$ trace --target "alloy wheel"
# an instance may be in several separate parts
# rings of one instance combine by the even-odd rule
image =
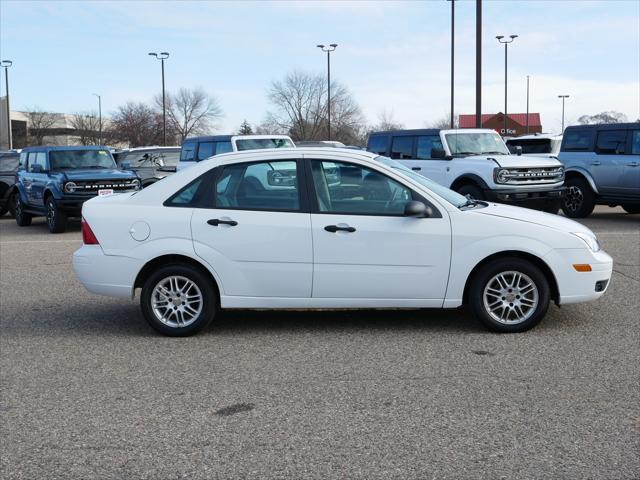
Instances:
[[[50,229],[52,229],[55,223],[56,218],[56,210],[53,201],[48,201],[47,206],[46,221]]]
[[[575,212],[579,210],[582,205],[584,200],[584,196],[582,190],[578,187],[574,185],[569,186],[569,187],[564,200],[565,207],[571,212]]]
[[[182,328],[191,324],[197,320],[203,309],[203,296],[201,291],[195,282],[183,276],[171,276],[163,279],[156,284],[151,294],[151,308],[155,316],[159,321],[168,326],[174,328]]]
[[[483,294],[483,302],[486,312],[496,321],[503,324],[517,324],[528,320],[535,312],[539,302],[538,288],[531,278],[522,272],[514,271],[506,271],[493,276],[486,284]]]

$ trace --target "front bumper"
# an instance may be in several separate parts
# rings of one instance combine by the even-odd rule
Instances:
[[[141,261],[133,258],[120,256],[105,255],[100,245],[84,245],[73,254],[73,268],[78,279],[88,291],[98,294],[115,297],[131,298],[133,294],[133,287],[135,280],[143,265]]]
[[[550,189],[546,188],[528,190],[515,188],[513,189],[500,189],[494,190],[490,189],[486,189],[484,193],[487,200],[502,203],[506,203],[522,205],[551,205],[555,204],[559,205],[566,192],[567,188],[563,186]]]

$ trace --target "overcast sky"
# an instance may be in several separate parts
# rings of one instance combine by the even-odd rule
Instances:
[[[166,64],[166,90],[200,86],[217,97],[225,115],[218,132],[232,132],[246,118],[251,124],[260,123],[269,107],[265,95],[269,83],[294,69],[325,73],[326,57],[314,46],[319,43],[339,43],[332,57],[332,77],[349,88],[371,123],[385,110],[409,128],[418,128],[449,113],[450,3],[444,0],[402,2],[330,1],[320,2],[136,2],[0,1],[0,57],[15,62],[10,71],[12,109],[22,110],[35,106],[48,110],[69,113],[97,109],[94,93],[101,93],[105,115],[127,100],[149,101],[160,89],[160,62],[147,55],[149,51],[168,51],[171,55]],[[545,132],[560,129],[561,107],[557,94],[570,94],[566,107],[568,124],[581,115],[616,109],[633,121],[640,117],[640,0],[483,1],[483,113],[492,113],[503,110],[504,78],[504,52],[494,36],[516,34],[520,35],[509,48],[509,111],[524,112],[526,107],[526,76],[531,75],[530,112],[540,112]],[[456,113],[475,113],[475,1],[456,1]]]

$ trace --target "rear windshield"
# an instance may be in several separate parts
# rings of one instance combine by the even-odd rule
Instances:
[[[511,153],[516,153],[516,147],[521,145],[523,154],[541,154],[552,153],[552,143],[550,139],[534,139],[520,140],[514,139],[516,140],[508,140],[507,145]]]
[[[283,138],[262,138],[258,139],[237,139],[235,142],[238,151],[259,149],[278,148],[293,148],[293,143],[289,139]]]
[[[115,167],[113,158],[108,150],[55,150],[49,152],[49,156],[50,166],[52,170],[63,169],[98,168],[110,169]]]

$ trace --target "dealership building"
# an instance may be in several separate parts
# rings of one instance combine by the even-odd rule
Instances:
[[[529,113],[527,122],[527,113],[511,113],[507,115],[507,132],[504,131],[504,121],[505,115],[501,112],[493,114],[482,114],[481,117],[482,128],[487,128],[492,129],[504,136],[518,136],[527,134],[542,133],[542,127],[539,113]],[[459,128],[476,128],[476,114],[461,114],[459,117]]]

